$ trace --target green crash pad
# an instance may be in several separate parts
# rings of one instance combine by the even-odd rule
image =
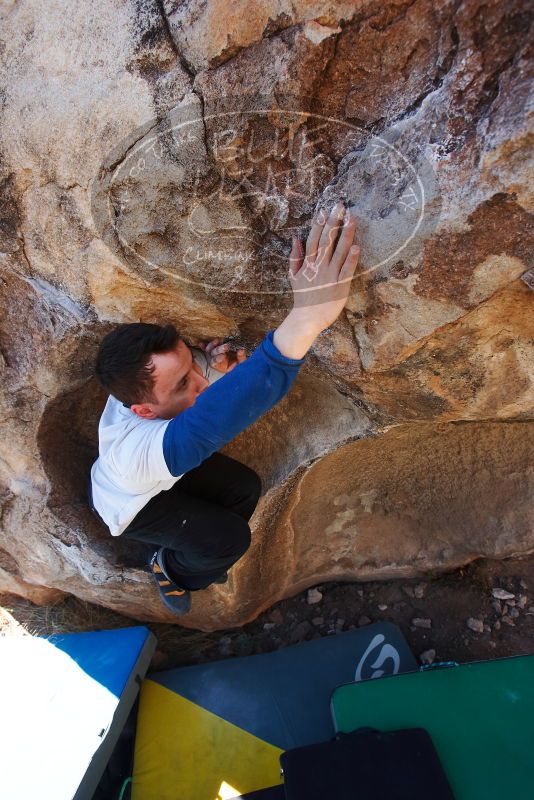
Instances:
[[[410,727],[424,727],[431,736],[457,800],[534,800],[534,656],[518,656],[448,667],[441,667],[340,686],[332,694],[331,705],[335,728],[341,732],[349,732],[364,725],[386,731]]]

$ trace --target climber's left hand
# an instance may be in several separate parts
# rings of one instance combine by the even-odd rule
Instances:
[[[245,348],[237,348],[230,342],[222,343],[222,339],[216,338],[207,343],[200,342],[199,346],[206,354],[210,367],[220,372],[225,373],[231,371],[238,363],[242,362],[247,358]]]

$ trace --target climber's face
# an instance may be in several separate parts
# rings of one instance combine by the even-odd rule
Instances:
[[[171,351],[164,353],[152,354],[150,361],[154,366],[154,371],[152,375],[154,382],[153,395],[158,402],[133,404],[130,409],[143,418],[152,419],[156,418],[171,419],[195,403],[196,398],[209,384],[208,380],[203,376],[201,369],[194,360],[190,349],[181,338],[176,347]]]

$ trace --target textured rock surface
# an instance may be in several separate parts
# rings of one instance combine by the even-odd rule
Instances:
[[[0,3],[2,68],[0,139],[0,342],[2,444],[0,462],[0,590],[50,604],[68,592],[142,619],[167,619],[142,568],[143,552],[109,536],[84,505],[84,484],[96,446],[96,427],[106,397],[92,378],[91,365],[101,337],[118,321],[172,321],[193,345],[199,338],[236,336],[249,348],[282,319],[290,302],[286,274],[291,232],[305,236],[313,210],[339,196],[351,201],[361,221],[362,263],[344,313],[315,343],[290,396],[223,450],[257,469],[266,489],[252,521],[254,545],[224,584],[199,595],[185,624],[206,629],[240,625],[282,597],[329,578],[376,578],[446,569],[484,555],[498,557],[534,551],[532,436],[534,328],[532,270],[532,132],[528,91],[532,76],[527,2],[435,1],[250,3],[96,0],[89,8],[52,0],[44,11],[36,0]],[[276,129],[308,155],[296,168],[290,152],[271,148]]]

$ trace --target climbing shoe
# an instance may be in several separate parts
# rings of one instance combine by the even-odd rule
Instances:
[[[191,595],[189,591],[181,588],[174,582],[168,576],[164,559],[164,548],[160,547],[152,556],[149,562],[149,567],[158,587],[159,593],[162,600],[166,607],[176,614],[185,614],[191,609]]]

